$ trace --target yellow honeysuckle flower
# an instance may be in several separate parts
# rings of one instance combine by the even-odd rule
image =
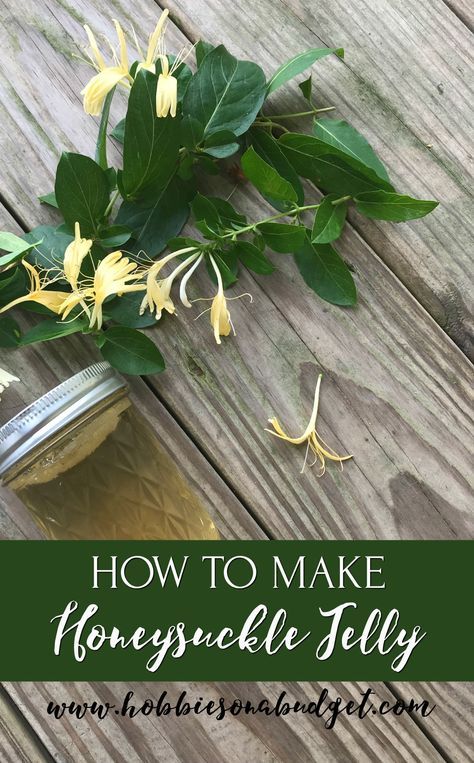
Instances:
[[[75,222],[75,240],[69,244],[65,251],[63,263],[63,269],[65,277],[70,284],[74,291],[77,289],[77,283],[82,263],[87,254],[89,253],[93,242],[89,239],[81,238],[81,235],[79,222]]]
[[[76,305],[83,299],[91,300],[93,304],[90,320],[90,327],[101,328],[103,320],[102,307],[105,300],[108,296],[116,295],[120,296],[125,293],[143,290],[145,286],[137,282],[139,275],[136,271],[137,263],[131,262],[128,258],[123,256],[121,251],[116,251],[109,254],[100,261],[95,272],[92,286],[83,291],[76,294]],[[71,303],[72,297],[70,297],[69,305]]]
[[[120,60],[114,55],[114,64],[110,66],[107,65],[99,49],[95,38],[89,27],[85,24],[84,28],[88,37],[91,50],[93,63],[98,72],[88,83],[81,93],[84,97],[83,103],[85,113],[94,116],[99,116],[105,99],[108,93],[122,80],[133,81],[129,73],[129,67],[126,40],[122,29],[118,21],[113,19],[120,47]]]
[[[30,290],[27,294],[17,298],[0,309],[0,313],[4,312],[21,303],[31,301],[35,302],[44,306],[54,312],[59,313],[62,303],[70,295],[66,292],[46,290],[47,286],[55,281],[45,279],[41,280],[40,276],[35,267],[25,260],[21,262],[29,274],[30,282]]]
[[[246,293],[228,298],[225,297],[222,276],[214,257],[210,253],[209,258],[216,275],[218,286],[218,290],[214,298],[198,298],[192,301],[212,301],[211,307],[206,309],[199,314],[195,319],[196,320],[206,313],[210,311],[210,322],[214,332],[214,336],[217,344],[221,344],[220,336],[229,336],[231,329],[235,337],[236,332],[227,307],[229,301],[241,299],[243,297],[248,296],[251,302],[253,302],[252,294]],[[192,271],[197,267],[198,262],[183,279],[181,286],[182,293],[181,300],[185,306],[190,307],[191,305],[187,299],[186,292],[186,280],[192,275]]]
[[[326,459],[339,462],[342,468],[342,462],[352,458],[352,455],[340,456],[333,451],[322,439],[318,434],[316,430],[316,422],[318,411],[322,373],[318,377],[315,393],[312,413],[308,425],[302,435],[298,437],[290,437],[285,434],[277,418],[270,418],[269,423],[273,426],[273,430],[267,428],[264,430],[285,441],[295,445],[300,445],[307,441],[306,453],[301,473],[303,473],[307,460],[309,450],[311,449],[315,457],[313,464],[319,461],[320,465],[320,471],[319,476],[323,476],[325,469],[325,463]]]
[[[213,258],[211,258],[213,266],[218,276],[218,291],[212,302],[210,310],[210,322],[214,332],[214,336],[217,344],[221,344],[221,336],[228,336],[233,328],[230,317],[230,313],[227,307],[227,302],[223,291],[222,278]]]
[[[20,380],[19,378],[0,368],[0,396],[5,389],[9,387],[10,383],[15,382],[19,382]]]
[[[62,320],[65,320],[76,306],[80,304],[87,315],[90,319],[91,313],[86,300],[92,300],[94,296],[94,291],[92,287],[82,289],[79,288],[68,295],[60,307],[59,312]]]
[[[136,43],[137,49],[144,59],[143,61],[138,64],[137,71],[144,69],[153,73],[155,73],[155,64],[158,53],[160,40],[162,35],[164,32],[164,26],[169,14],[169,9],[164,9],[151,36],[150,34],[146,56],[144,58],[141,52],[137,40]]]
[[[194,247],[187,247],[180,250],[170,253],[153,264],[149,269],[147,274],[146,289],[146,293],[140,307],[141,316],[148,307],[151,313],[155,312],[156,320],[160,319],[163,309],[172,315],[175,311],[175,306],[170,296],[171,289],[175,278],[200,256]],[[166,263],[180,255],[186,254],[193,251],[193,254],[177,266],[170,275],[163,279],[157,280],[157,276]]]
[[[165,117],[169,114],[174,118],[177,112],[178,81],[174,74],[177,70],[190,54],[194,46],[187,50],[182,49],[173,62],[171,67],[162,43],[162,38],[160,38],[160,51],[158,58],[161,63],[161,73],[159,74],[156,95],[156,112],[158,117]]]
[[[211,263],[216,274],[218,285],[218,291],[212,302],[210,310],[210,323],[214,330],[214,334],[217,344],[221,344],[220,336],[228,336],[233,329],[233,325],[230,318],[230,313],[227,307],[227,302],[224,293],[222,277],[219,269],[212,255],[210,257]]]

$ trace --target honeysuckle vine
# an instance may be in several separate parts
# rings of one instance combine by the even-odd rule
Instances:
[[[64,221],[59,225],[42,225],[20,237],[0,231],[0,345],[14,348],[79,332],[89,335],[112,365],[124,373],[147,374],[162,371],[165,363],[154,341],[141,331],[183,308],[195,320],[207,315],[210,338],[217,343],[239,330],[231,318],[230,301],[252,295],[228,291],[237,281],[242,268],[263,276],[274,271],[279,256],[293,256],[306,284],[323,300],[345,307],[355,306],[357,295],[353,274],[335,248],[351,208],[368,218],[400,222],[424,216],[437,204],[396,193],[384,166],[364,137],[344,120],[334,118],[335,106],[315,103],[311,75],[300,82],[293,113],[278,108],[278,89],[324,57],[343,58],[342,49],[314,48],[292,57],[268,79],[258,63],[236,59],[223,45],[213,46],[203,40],[174,54],[168,53],[167,36],[168,14],[164,10],[142,48],[135,32],[112,19],[113,42],[85,25],[83,60],[94,68],[82,91],[84,112],[98,119],[97,143],[89,156],[70,152],[60,155],[53,191],[39,198],[42,203],[56,207]],[[206,176],[220,173],[255,188],[270,207],[259,220],[249,220],[226,199],[206,193]],[[275,418],[272,434],[294,444],[305,444],[324,471],[325,459],[344,461],[321,441],[315,430],[319,381],[310,425],[300,439],[287,437]],[[38,311],[38,323],[24,334],[10,312],[11,308]],[[125,95],[124,119],[109,127],[111,102],[119,91]],[[302,178],[311,181],[323,194],[319,203],[307,203]],[[110,141],[121,147],[122,157],[118,167],[108,162]],[[0,392],[17,377],[0,370]],[[292,125],[308,120],[308,132],[293,132]],[[204,292],[198,271],[207,271],[210,281]],[[191,214],[194,233],[181,234]]]

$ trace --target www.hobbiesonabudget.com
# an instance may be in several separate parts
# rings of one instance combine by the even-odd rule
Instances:
[[[397,698],[378,700],[375,690],[369,688],[360,694],[360,698],[346,700],[339,696],[330,698],[328,689],[323,688],[318,696],[311,700],[302,701],[288,698],[287,692],[282,691],[275,702],[265,697],[255,700],[237,697],[210,699],[200,696],[194,699],[188,698],[188,692],[184,689],[175,700],[171,699],[165,689],[156,699],[149,698],[142,700],[134,699],[135,695],[133,691],[127,691],[121,703],[112,703],[96,700],[80,703],[73,701],[60,703],[50,700],[47,706],[47,714],[58,720],[65,716],[72,716],[78,719],[91,715],[103,720],[110,714],[125,718],[153,715],[159,717],[171,715],[178,717],[189,715],[209,715],[220,721],[229,716],[261,715],[278,717],[293,714],[310,715],[323,720],[325,728],[333,729],[340,715],[352,716],[362,720],[371,714],[384,716],[390,714],[397,716],[405,714],[426,717],[432,713],[436,706],[423,699],[405,699]]]

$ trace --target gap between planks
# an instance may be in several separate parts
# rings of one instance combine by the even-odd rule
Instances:
[[[432,219],[418,220],[412,229],[409,224],[399,227],[378,221],[369,221],[351,210],[348,220],[352,226],[444,330],[470,358],[474,357],[472,338],[472,299],[468,274],[472,266],[468,253],[472,244],[473,224],[469,216],[471,175],[467,174],[462,183],[455,168],[467,166],[468,146],[461,149],[453,139],[455,159],[451,158],[445,144],[440,144],[445,153],[432,151],[403,116],[401,107],[397,112],[390,101],[359,73],[356,60],[352,66],[349,55],[339,63],[350,75],[345,83],[354,89],[357,97],[351,101],[349,118],[362,130],[373,129],[364,121],[365,95],[370,94],[368,104],[376,118],[373,126],[377,127],[377,113],[386,135],[375,129],[370,136],[390,161],[396,157],[396,170],[405,174],[412,186],[412,193],[424,196],[432,183],[431,193],[442,201]],[[276,22],[285,35],[284,13],[290,14],[298,37],[307,37],[301,44],[311,45],[310,36],[327,45],[319,36],[310,17],[312,6],[308,8],[299,0],[278,3],[284,9]],[[170,7],[174,21],[189,41],[199,37],[199,9],[191,15],[191,2],[177,3],[172,0],[166,3],[157,2],[158,7]],[[390,131],[396,136],[398,126],[404,135],[398,139],[404,150],[397,156],[388,143]],[[254,5],[241,1],[237,12],[245,19],[245,11],[252,9],[254,17],[247,21],[250,29],[255,20]],[[424,136],[429,135],[430,107],[427,100]],[[343,93],[336,88],[341,112],[347,109]],[[269,10],[269,3],[262,2],[256,14],[264,16]],[[213,9],[211,4],[208,15],[211,20],[209,35],[213,41],[215,30],[212,25]],[[453,231],[453,239],[447,244],[446,230]],[[238,40],[237,46],[242,45],[241,39],[252,38],[251,31]],[[287,33],[284,41],[277,48],[279,54],[289,38]],[[290,104],[282,103],[283,111],[291,111]],[[265,37],[259,51],[264,52]],[[271,5],[274,15],[278,6]],[[416,169],[421,159],[421,170]],[[423,182],[429,175],[429,183]]]

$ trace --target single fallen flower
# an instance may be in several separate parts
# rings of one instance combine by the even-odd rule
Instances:
[[[303,474],[306,464],[310,448],[315,457],[313,463],[309,465],[312,466],[319,460],[320,466],[319,478],[324,475],[326,467],[325,465],[326,459],[339,462],[342,469],[342,462],[353,458],[353,455],[340,456],[325,443],[316,430],[316,422],[318,411],[322,374],[319,374],[316,386],[312,413],[308,425],[303,433],[300,437],[290,437],[285,434],[277,418],[273,417],[268,420],[274,429],[265,428],[265,431],[285,441],[295,445],[299,445],[307,442],[305,457],[301,471]]]

